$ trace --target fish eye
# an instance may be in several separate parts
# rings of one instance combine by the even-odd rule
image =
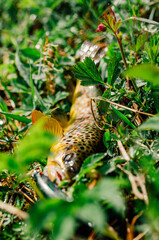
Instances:
[[[63,160],[64,164],[68,166],[73,166],[74,165],[75,155],[76,157],[75,153],[71,152],[73,153],[68,153],[64,155]]]

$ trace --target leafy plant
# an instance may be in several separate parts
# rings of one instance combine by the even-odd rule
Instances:
[[[0,161],[0,199],[8,206],[12,205],[13,209],[22,211],[23,220],[16,214],[12,214],[8,209],[1,206],[0,239],[98,239],[151,239],[155,240],[159,239],[158,218],[158,200],[159,190],[158,164],[159,118],[157,113],[159,109],[158,105],[159,99],[158,82],[159,46],[157,26],[158,8],[156,2],[139,1],[135,4],[131,1],[122,1],[117,7],[113,1],[106,9],[106,1],[44,1],[2,1],[0,24],[1,28],[0,41],[0,75],[1,79],[0,94],[0,144],[1,148]],[[30,127],[31,123],[30,114],[34,109],[38,109],[47,114],[54,115],[57,110],[60,115],[68,116],[72,102],[74,88],[76,83],[74,78],[80,79],[82,85],[86,87],[99,85],[103,91],[103,95],[91,99],[98,107],[101,117],[101,121],[95,121],[98,128],[103,129],[103,141],[105,148],[101,154],[97,150],[95,154],[86,158],[78,174],[70,181],[64,179],[58,189],[62,194],[55,198],[45,198],[35,184],[34,171],[42,172],[47,163],[47,156],[52,153],[49,148],[57,139],[42,129],[43,122]],[[82,43],[86,38],[108,49],[97,67],[92,59],[87,57],[82,63],[77,60],[78,52]],[[52,182],[55,191],[57,186]]]

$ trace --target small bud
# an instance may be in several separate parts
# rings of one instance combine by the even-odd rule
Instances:
[[[106,31],[106,26],[105,25],[101,23],[102,24],[99,24],[97,29],[96,32],[101,32],[102,30],[102,32]]]
[[[119,40],[122,41],[122,32],[119,32],[118,35]]]

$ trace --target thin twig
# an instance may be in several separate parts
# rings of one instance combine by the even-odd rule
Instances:
[[[134,226],[139,217],[143,214],[143,211],[141,211],[138,215],[134,216],[130,224],[128,220],[126,217],[127,227],[127,233],[126,240],[133,240],[134,238]]]
[[[37,198],[35,192],[30,189],[24,185],[23,186],[21,190],[24,188],[25,189],[33,195],[35,200],[37,201]]]
[[[108,237],[112,238],[110,239],[121,240],[121,239],[118,235],[118,234],[114,228],[110,225],[107,225],[107,229],[106,230]]]
[[[34,201],[26,194],[20,189],[19,190],[24,196],[25,197],[31,202],[34,203]]]
[[[129,179],[131,183],[132,188],[134,195],[140,199],[145,201],[146,204],[148,204],[148,197],[145,185],[145,180],[144,175],[141,175],[135,176],[130,172],[128,171],[118,164],[117,167],[125,173],[127,174]],[[138,186],[141,190],[141,193],[138,188]]]
[[[126,109],[133,112],[145,115],[149,116],[153,116],[152,117],[156,115],[154,115],[149,113],[138,111],[140,110],[136,110],[125,106],[117,103],[115,103],[107,99],[100,97],[92,97],[92,99],[96,99],[105,101],[113,105],[115,105],[122,108]]]
[[[91,98],[90,101],[91,110],[94,120],[95,123],[97,127],[98,128],[103,131],[106,131],[98,125],[96,118],[94,113],[93,108],[92,102],[93,98]]]
[[[24,220],[28,219],[29,215],[25,212],[21,210],[20,210],[17,208],[13,206],[3,202],[3,201],[0,200],[0,209],[10,213],[17,216],[19,218]]]
[[[125,160],[129,161],[130,159],[121,141],[119,140],[117,140],[117,143],[120,151],[122,155]]]
[[[137,121],[138,125],[139,126],[140,126],[142,122],[141,121],[139,116],[141,116],[137,113],[136,117],[135,117]],[[134,101],[133,106],[136,111],[138,111],[137,105]]]
[[[146,232],[141,233],[136,237],[132,240],[138,240],[142,239],[142,237],[146,235],[148,232],[148,230],[144,231]]]
[[[121,154],[126,161],[129,161],[130,159],[130,158],[123,145],[121,141],[122,140],[117,140],[117,142],[119,149],[121,153]],[[113,129],[117,136],[120,137],[116,129],[115,128]]]
[[[144,18],[136,17],[132,16],[134,17],[130,17],[124,20],[125,21],[132,20],[144,22],[155,25],[159,26],[159,23],[153,20],[148,19]]]

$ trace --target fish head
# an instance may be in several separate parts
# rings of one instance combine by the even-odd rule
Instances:
[[[64,178],[71,179],[78,173],[80,168],[79,167],[78,163],[79,161],[78,159],[79,157],[73,149],[70,151],[71,150],[65,151],[66,150],[55,152],[54,151],[53,155],[48,158],[47,166],[45,167],[44,172],[45,175],[48,176],[51,181],[55,181],[57,184],[61,184],[60,183]]]

